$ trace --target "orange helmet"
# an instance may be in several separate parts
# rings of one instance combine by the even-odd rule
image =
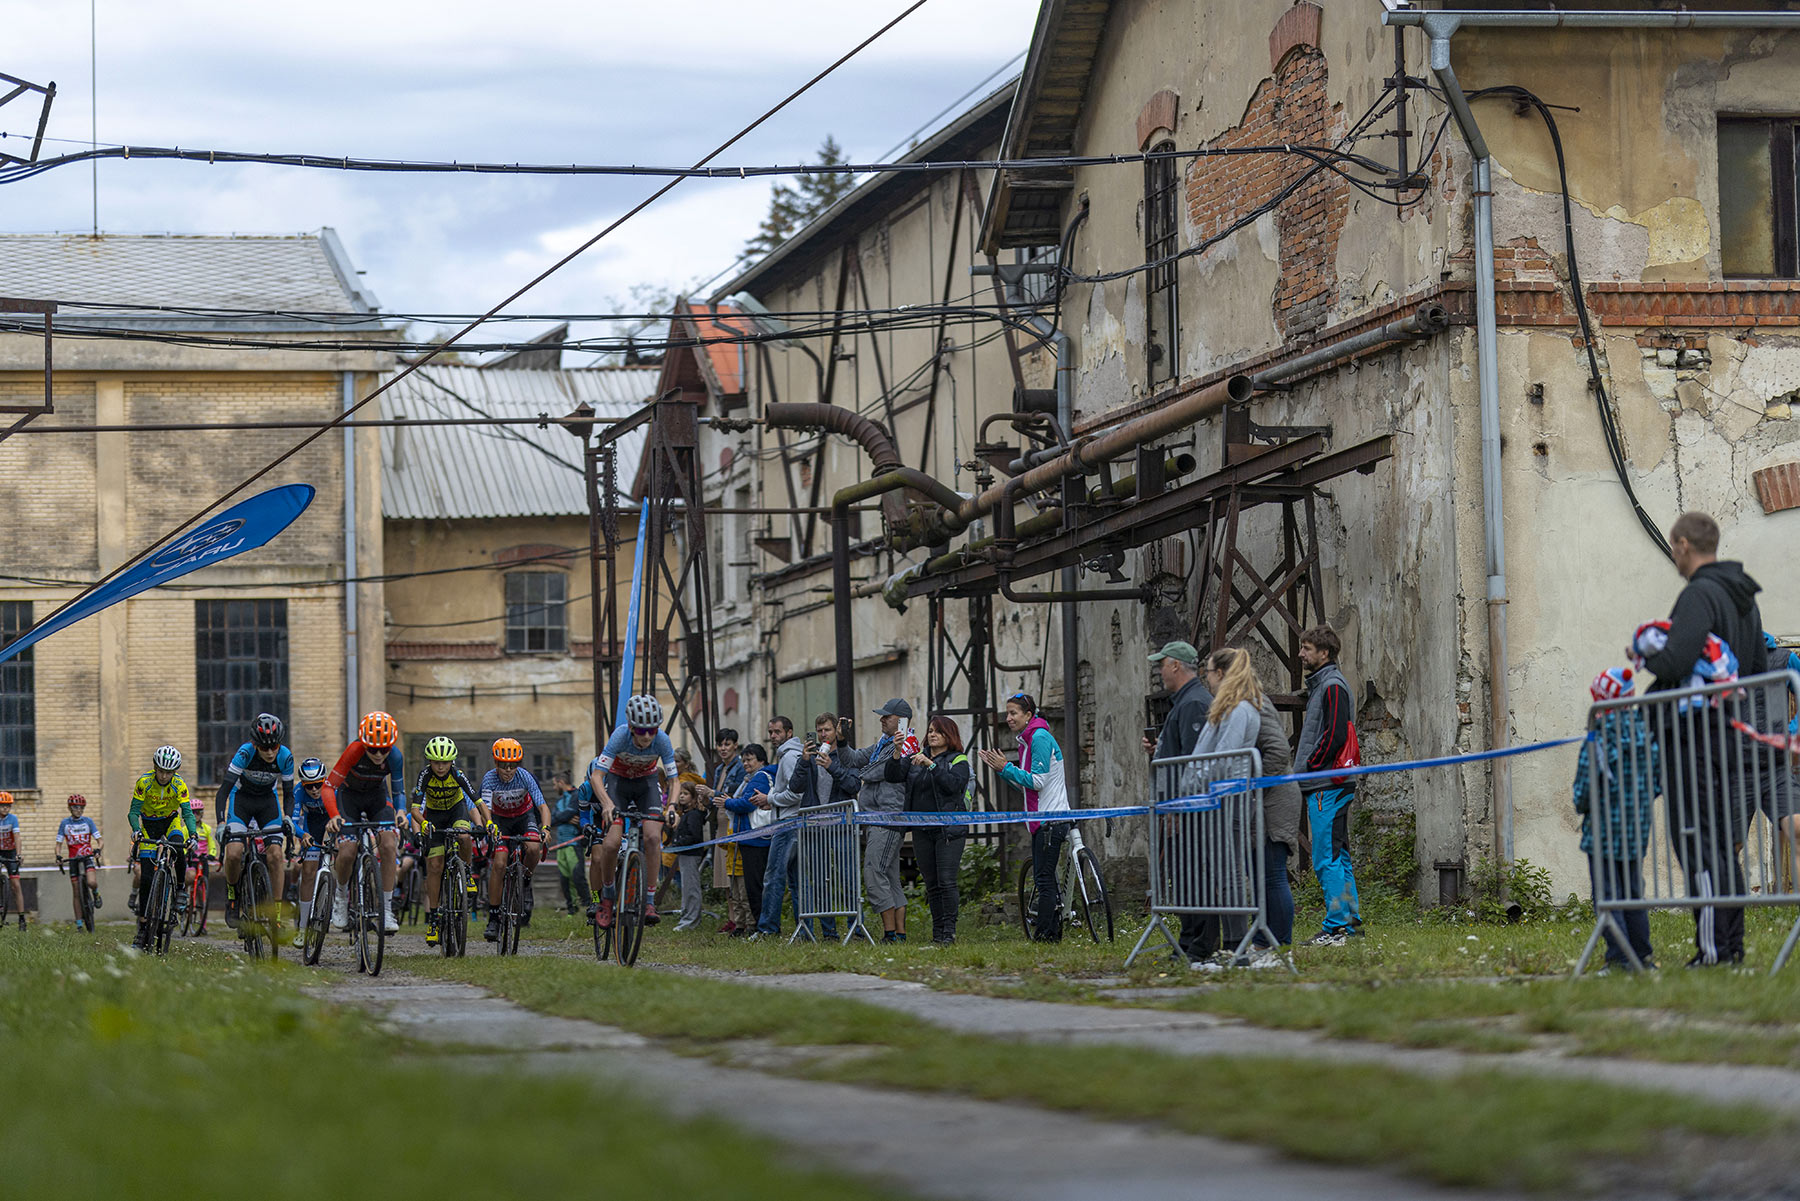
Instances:
[[[10,805],[14,803],[14,796],[8,791],[0,790],[0,805]]]
[[[366,747],[381,749],[391,748],[397,743],[399,733],[397,723],[389,713],[376,711],[367,714],[362,718],[358,728],[358,736]]]
[[[492,754],[494,761],[498,764],[517,764],[522,762],[523,756],[523,746],[514,738],[502,738],[493,743]]]

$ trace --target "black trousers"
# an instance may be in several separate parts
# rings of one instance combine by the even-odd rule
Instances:
[[[746,896],[752,915],[760,915],[763,901],[763,883],[766,872],[769,850],[768,845],[756,846],[741,842],[740,847],[743,864]]]
[[[912,831],[915,861],[923,879],[932,921],[932,937],[934,941],[947,941],[955,938],[959,912],[959,880],[960,864],[966,844],[966,835],[947,835],[944,827],[921,827]]]
[[[1060,856],[1067,838],[1069,827],[1067,821],[1043,824],[1032,834],[1031,846],[1036,900],[1035,937],[1041,941],[1060,941],[1062,936],[1062,906],[1057,877]]]
[[[1744,895],[1746,884],[1737,848],[1756,799],[1746,795],[1741,737],[1735,731],[1723,731],[1715,709],[1699,705],[1685,713],[1662,712],[1657,732],[1672,793],[1668,799],[1672,848],[1683,869],[1689,894],[1697,897]],[[1744,912],[1741,907],[1707,906],[1695,910],[1695,957],[1706,964],[1743,960]]]

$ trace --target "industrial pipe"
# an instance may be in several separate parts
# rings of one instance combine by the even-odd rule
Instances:
[[[1525,11],[1489,10],[1445,11],[1397,10],[1384,13],[1383,23],[1392,26],[1415,26],[1424,28],[1430,36],[1448,38],[1460,27],[1691,29],[1800,29],[1800,12],[1722,11],[1718,12],[1660,11],[1537,10]]]
[[[1269,367],[1252,375],[1252,386],[1259,391],[1267,390],[1282,382],[1310,372],[1353,354],[1393,342],[1432,336],[1449,327],[1449,312],[1442,304],[1427,301],[1408,316],[1316,349]]]
[[[843,435],[857,442],[869,454],[876,476],[900,467],[903,463],[887,431],[878,423],[850,409],[826,403],[771,403],[764,406],[764,425],[769,428],[814,429]]]
[[[1088,490],[1087,498],[1090,503],[1098,504],[1108,500],[1129,498],[1137,492],[1137,477],[1135,472],[1113,480],[1110,489],[1103,485],[1098,485]],[[1183,453],[1167,457],[1164,461],[1165,479],[1174,479],[1188,474],[1196,469],[1198,462],[1194,455]],[[1022,536],[1025,528],[1022,524],[1020,530]]]

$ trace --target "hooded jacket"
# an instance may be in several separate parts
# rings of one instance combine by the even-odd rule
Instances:
[[[1656,677],[1651,692],[1683,688],[1711,633],[1721,639],[1737,658],[1740,676],[1754,676],[1766,670],[1766,653],[1760,612],[1755,597],[1761,589],[1737,561],[1717,561],[1699,566],[1677,598],[1670,616],[1670,631],[1662,651],[1645,657],[1645,666]]]
[[[899,737],[884,735],[868,748],[840,747],[834,754],[835,766],[857,770],[862,782],[857,796],[859,812],[902,812],[906,807],[906,783],[890,781],[886,778],[887,764],[899,746]]]
[[[807,805],[807,797],[794,779],[794,774],[804,757],[804,746],[799,736],[790,736],[774,753],[775,777],[768,794],[777,821],[791,815],[792,811]]]
[[[1294,760],[1297,774],[1321,771],[1337,765],[1337,760],[1354,735],[1354,699],[1347,681],[1336,662],[1328,662],[1309,675],[1306,682],[1308,699]],[[1307,781],[1300,785],[1302,793],[1337,787],[1355,787],[1353,779],[1345,785],[1334,785],[1327,779]]]

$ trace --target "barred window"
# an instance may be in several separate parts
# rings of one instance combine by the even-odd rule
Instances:
[[[505,576],[506,612],[506,649],[509,653],[560,652],[567,649],[566,614],[566,576],[556,572],[517,572]]]
[[[286,600],[282,600],[196,601],[196,641],[197,745],[187,777],[192,786],[216,786],[221,782],[232,755],[248,737],[250,724],[258,713],[269,712],[287,722],[289,713],[289,646]]]
[[[1147,334],[1147,382],[1152,391],[1179,377],[1179,316],[1177,290],[1178,263],[1172,260],[1178,249],[1178,222],[1179,174],[1175,157],[1145,160],[1144,227],[1146,260],[1153,264],[1146,272]],[[1173,141],[1164,141],[1150,148],[1152,152],[1173,151]]]
[[[35,789],[37,785],[35,770],[35,694],[33,648],[27,649],[0,665],[0,789]],[[32,627],[32,602],[0,602],[0,649],[8,645]]]
[[[1019,280],[1018,291],[1025,304],[1033,306],[1047,304],[1057,298],[1057,277],[1052,274],[1026,274]],[[1058,265],[1061,246],[1055,243],[1015,249],[1015,263],[1021,265]]]

